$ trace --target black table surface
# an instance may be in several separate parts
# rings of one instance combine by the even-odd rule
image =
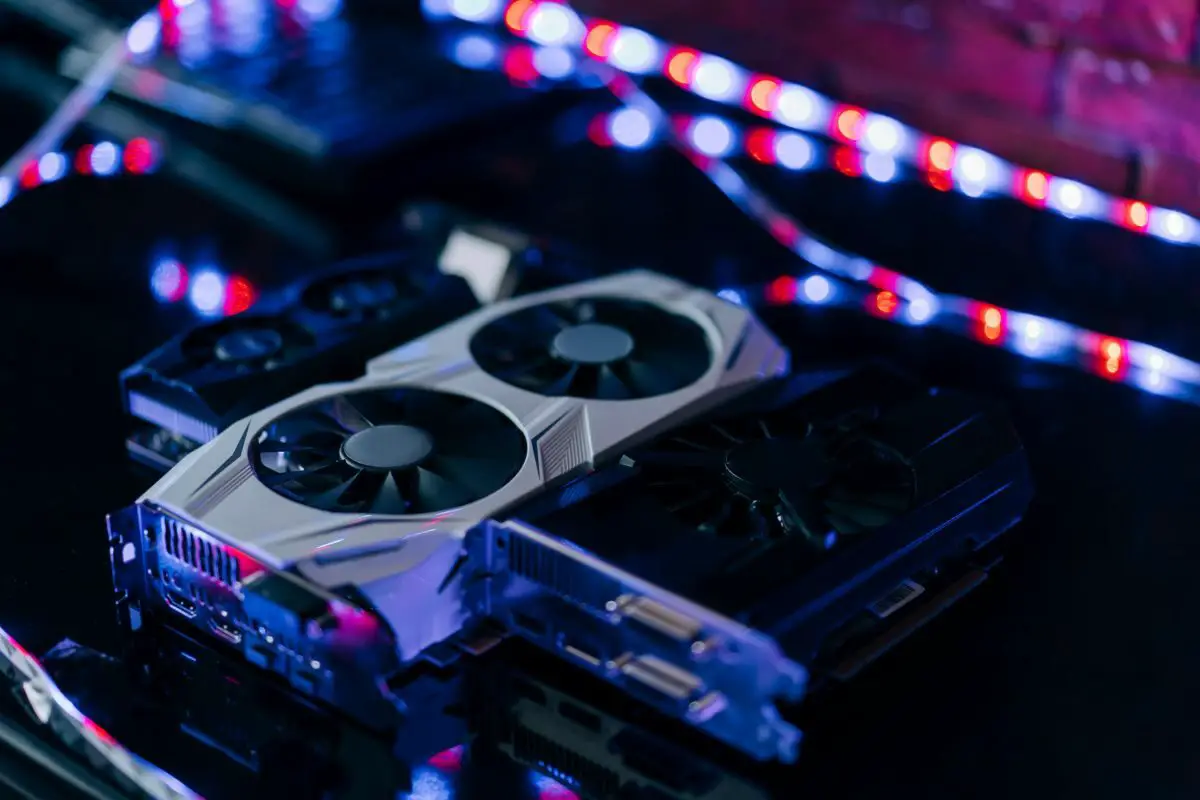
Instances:
[[[1200,789],[1200,637],[1193,580],[1200,563],[1200,537],[1195,536],[1200,409],[1057,367],[1037,365],[941,333],[890,326],[849,312],[790,309],[770,315],[802,364],[885,357],[933,382],[967,387],[1002,399],[1018,424],[1032,462],[1038,495],[994,579],[834,695],[820,701],[798,765],[760,773],[779,797],[1191,797]],[[176,180],[154,176],[107,181],[69,180],[19,198],[0,213],[0,385],[6,396],[0,423],[4,558],[0,560],[0,624],[37,651],[65,638],[111,653],[118,649],[103,515],[132,501],[145,483],[126,468],[116,374],[170,333],[194,322],[186,308],[155,303],[146,281],[152,256],[167,240],[269,286],[317,266],[316,259]],[[972,201],[906,182],[881,187],[823,170],[786,178],[757,167],[749,171],[803,218],[834,240],[942,288],[1189,350],[1189,299],[1196,293],[1197,254],[1089,223],[1057,220],[1004,201]],[[599,95],[568,107],[510,119],[450,155],[396,177],[394,196],[342,201],[383,232],[390,213],[412,198],[435,196],[590,249],[614,263],[657,267],[715,287],[720,281],[762,279],[798,265],[735,211],[684,160],[664,147],[627,153],[595,147],[580,134],[590,114],[612,107]],[[13,96],[1,96],[0,150],[9,153],[36,124],[41,110]],[[242,797],[237,786],[211,784],[210,766],[200,761],[179,775],[213,798]],[[340,245],[346,253],[369,250],[387,238],[357,230]]]

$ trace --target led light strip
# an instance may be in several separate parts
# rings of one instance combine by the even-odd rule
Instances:
[[[9,634],[0,628],[0,671],[16,681],[33,715],[41,724],[49,726],[60,739],[81,751],[93,762],[98,757],[120,778],[155,800],[203,800],[200,796],[173,777],[125,749],[106,731],[79,711],[57,686],[40,663]]]
[[[155,172],[162,158],[157,144],[145,138],[136,138],[123,146],[107,141],[83,146],[72,153],[56,151],[47,152],[23,165],[16,178],[0,178],[0,209],[17,196],[49,184],[56,183],[72,175],[80,176],[110,177],[118,174],[145,175]]]
[[[773,304],[803,303],[820,304],[840,295],[876,316],[911,325],[933,324],[942,329],[968,334],[984,344],[1003,347],[1027,357],[1080,367],[1111,380],[1127,383],[1145,391],[1200,403],[1200,364],[1150,345],[1094,332],[1057,320],[1004,308],[968,298],[936,293],[918,282],[857,255],[835,249],[809,232],[715,154],[733,148],[711,124],[712,131],[697,130],[698,120],[724,122],[715,117],[672,119],[627,76],[612,70],[606,84],[626,107],[605,117],[604,134],[638,147],[663,135],[701,171],[721,192],[784,246],[822,271],[802,280],[784,275],[768,286],[762,299]],[[770,131],[774,162],[799,167],[811,160],[812,142],[789,131]],[[562,11],[561,26],[570,29],[573,11],[559,4],[542,4]],[[935,169],[926,174],[938,188],[948,188],[937,176],[945,171]],[[743,137],[743,147],[753,158],[758,146]],[[764,137],[758,160],[767,160]],[[847,152],[858,160],[859,153],[839,148],[832,153]],[[864,173],[873,153],[861,159]],[[850,161],[842,169],[849,172],[858,167]],[[737,290],[726,290],[728,297],[738,296]]]
[[[572,47],[629,75],[661,77],[704,99],[737,107],[791,128],[824,135],[862,150],[913,163],[923,170],[940,172],[961,191],[972,196],[1002,195],[1070,217],[1099,220],[1175,243],[1200,247],[1200,221],[1181,212],[1111,195],[1083,183],[1010,163],[986,151],[911,128],[889,117],[835,101],[799,84],[752,72],[721,57],[691,48],[667,44],[640,29],[607,21],[582,18],[565,5],[547,0],[423,0],[423,10],[431,19],[452,18],[474,23],[503,23],[511,32],[542,45]]]

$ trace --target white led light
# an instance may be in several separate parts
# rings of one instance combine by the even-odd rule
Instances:
[[[574,72],[575,64],[572,53],[563,47],[542,47],[535,50],[533,57],[533,67],[544,77],[553,80],[560,80],[568,77]]]
[[[189,293],[190,303],[197,312],[207,315],[216,313],[220,311],[224,302],[225,282],[223,277],[217,272],[210,270],[198,272],[192,281]]]
[[[810,303],[819,304],[828,300],[832,295],[833,287],[829,280],[821,275],[812,275],[805,279],[801,286],[801,291],[805,299]]]
[[[904,142],[904,131],[901,125],[896,121],[887,117],[871,114],[867,118],[864,124],[862,142],[864,149],[882,154],[891,155],[898,153],[902,149]]]
[[[584,31],[583,24],[574,11],[557,3],[542,2],[536,5],[527,21],[527,37],[536,43],[544,45],[576,45],[583,41]]]
[[[628,149],[638,149],[643,147],[650,141],[653,131],[653,125],[647,114],[640,109],[632,108],[624,108],[612,114],[608,121],[608,133],[613,142]]]
[[[983,196],[986,191],[986,185],[980,182],[968,181],[958,181],[957,188],[965,195],[972,198],[978,198]]]
[[[710,55],[700,55],[697,60],[692,77],[692,87],[696,94],[715,101],[728,101],[738,98],[744,90],[744,76],[739,68],[724,59]]]
[[[50,183],[59,180],[66,174],[67,166],[67,161],[61,153],[51,152],[42,156],[38,162],[38,173],[40,178],[43,183]]]
[[[733,133],[730,127],[725,121],[715,117],[704,117],[696,120],[692,125],[689,132],[692,143],[700,152],[713,157],[723,157],[731,151],[734,142]]]
[[[977,150],[964,148],[960,148],[956,155],[954,165],[954,173],[956,178],[963,182],[975,184],[985,184],[990,179],[989,160],[985,154]]]
[[[906,315],[909,321],[918,325],[924,324],[930,320],[936,312],[936,304],[932,297],[919,297],[910,302],[906,310]]]
[[[420,4],[421,10],[425,17],[429,19],[441,19],[452,15],[451,13],[449,0],[421,0]]]
[[[661,59],[661,48],[658,42],[648,34],[638,29],[622,27],[612,36],[608,57],[609,63],[621,70],[638,74],[645,74],[655,69]]]
[[[734,289],[726,288],[718,291],[717,296],[735,305],[742,306],[746,306],[746,299],[742,293]]]
[[[814,160],[814,152],[812,144],[806,137],[792,133],[783,133],[776,136],[774,144],[774,150],[776,161],[783,167],[793,170],[802,170],[812,165]]]
[[[0,178],[0,208],[4,207],[11,200],[13,193],[13,181],[8,178]]]
[[[806,129],[814,128],[818,121],[820,100],[816,94],[807,88],[793,84],[784,84],[780,89],[777,96],[775,107],[775,118],[780,122],[788,126]]]
[[[158,44],[161,31],[161,21],[159,15],[155,13],[145,15],[136,21],[129,29],[126,39],[126,45],[130,53],[135,56],[142,56],[151,52]]]
[[[110,142],[102,142],[94,146],[91,156],[91,168],[93,173],[100,176],[107,176],[112,174],[118,169],[120,154],[117,146]]]
[[[1069,217],[1084,216],[1094,213],[1101,202],[1101,198],[1095,190],[1077,182],[1058,178],[1052,178],[1048,203],[1051,208]]]
[[[456,63],[465,68],[472,69],[485,69],[497,62],[499,56],[497,44],[491,37],[479,34],[472,33],[463,36],[455,42],[451,56]]]
[[[1174,210],[1153,208],[1150,212],[1149,228],[1150,232],[1159,237],[1172,242],[1185,242],[1194,239],[1196,227],[1194,219],[1180,212]]]
[[[883,183],[891,181],[896,175],[898,167],[895,159],[881,152],[875,152],[867,155],[863,164],[864,173],[873,180]]]
[[[465,21],[480,23],[492,22],[499,18],[502,10],[502,4],[497,0],[448,0],[447,8],[450,15]]]

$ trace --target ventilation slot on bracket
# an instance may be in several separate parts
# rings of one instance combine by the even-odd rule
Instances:
[[[173,520],[163,520],[164,534],[162,538],[166,554],[190,568],[231,588],[240,580],[240,571],[238,562],[223,546]]]
[[[602,612],[606,600],[616,595],[605,595],[602,589],[607,587],[597,585],[596,575],[577,562],[536,542],[512,535],[508,566],[511,573],[547,589],[563,598]]]

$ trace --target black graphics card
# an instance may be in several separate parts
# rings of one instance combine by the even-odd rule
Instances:
[[[469,285],[460,277],[441,273],[420,249],[366,258],[343,264],[261,300],[252,311],[196,327],[173,338],[121,374],[120,380],[125,410],[139,424],[126,443],[132,457],[153,468],[166,471],[197,446],[208,442],[234,421],[317,383],[358,378],[371,358],[472,311],[479,306]]]
[[[486,524],[467,535],[464,559],[474,581],[477,612],[666,712],[759,759],[793,760],[801,733],[781,714],[826,680],[850,677],[981,581],[996,560],[994,539],[1021,519],[1033,492],[1021,445],[1003,412],[986,401],[951,390],[932,391],[891,372],[872,369],[849,374],[795,377],[775,383],[710,416],[628,451],[617,466],[587,476],[512,513],[516,521]]]

